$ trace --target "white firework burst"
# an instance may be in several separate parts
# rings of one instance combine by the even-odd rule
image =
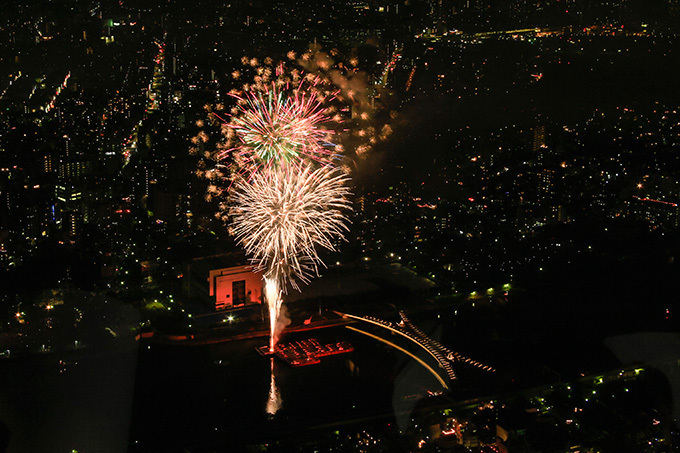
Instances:
[[[334,240],[344,239],[344,233],[348,230],[346,212],[350,210],[348,176],[340,170],[327,167],[314,169],[306,165],[281,165],[276,167],[262,167],[260,171],[237,179],[232,187],[230,208],[228,212],[236,241],[242,245],[254,265],[265,273],[266,278],[277,282],[277,286],[285,291],[287,283],[299,290],[298,282],[307,283],[311,277],[318,274],[319,265],[324,266],[317,252],[318,247],[335,251]]]

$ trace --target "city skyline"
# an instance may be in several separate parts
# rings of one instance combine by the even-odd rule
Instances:
[[[553,0],[486,2],[480,0],[311,2],[269,1],[44,0],[15,2],[0,19],[0,360],[8,365],[7,389],[22,390],[20,377],[31,365],[40,368],[31,381],[37,389],[53,379],[63,390],[86,382],[84,369],[112,353],[128,373],[122,390],[127,412],[109,438],[119,451],[163,451],[165,434],[189,451],[227,448],[231,434],[250,447],[278,441],[280,450],[335,441],[347,451],[368,451],[369,440],[388,452],[393,442],[434,451],[570,451],[624,451],[622,445],[653,445],[649,451],[670,451],[677,446],[677,407],[663,404],[680,394],[670,364],[680,356],[670,345],[678,330],[675,288],[680,252],[680,2],[676,0]],[[229,131],[228,118],[244,118],[266,98],[243,98],[244,87],[277,73],[285,64],[291,80],[320,73],[323,81],[309,101],[326,103],[308,147],[347,174],[345,237],[324,238],[323,249],[313,251],[313,281],[284,297],[285,345],[319,335],[319,345],[352,341],[352,350],[306,370],[261,358],[251,346],[269,326],[261,296],[227,214],[237,212],[224,195],[237,171],[233,165],[234,135],[251,133],[256,123],[241,122]],[[275,386],[282,415],[255,411],[223,388],[205,411],[223,423],[208,427],[208,415],[183,429],[141,407],[178,384],[165,360],[197,365],[186,392],[228,381],[238,387],[237,364],[264,399]],[[397,323],[402,310],[438,344],[495,368],[491,377],[467,370],[444,392],[417,364],[438,367],[391,337],[380,343],[347,327],[338,312]],[[13,402],[0,416],[11,452],[34,437],[36,448],[45,450],[54,417],[44,421],[45,431],[26,427],[27,416]],[[343,389],[327,414],[310,402],[327,429],[314,438],[294,375],[311,388],[309,401],[322,399],[324,379]],[[49,406],[56,413],[97,406],[75,397],[62,405],[49,391],[37,390],[29,408]],[[91,424],[79,435],[65,426],[58,446],[86,452]],[[249,428],[224,428],[241,412],[261,421],[272,433]],[[594,422],[599,414],[627,413],[635,425],[628,434],[605,414],[607,428]],[[190,397],[177,396],[177,406],[197,411]],[[102,365],[102,382],[118,374]],[[559,425],[550,442],[546,420]],[[610,393],[587,405],[604,387]],[[376,381],[367,379],[360,369],[371,369]],[[246,156],[257,165],[266,154]],[[492,430],[491,413],[501,430]],[[286,444],[286,428],[295,433]]]

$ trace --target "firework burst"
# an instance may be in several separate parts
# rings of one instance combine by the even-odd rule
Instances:
[[[283,295],[289,285],[297,290],[317,274],[323,263],[318,254],[321,249],[335,250],[334,241],[344,239],[348,221],[344,214],[350,210],[348,173],[357,167],[357,161],[367,156],[378,140],[389,135],[389,127],[380,128],[375,115],[375,89],[353,60],[349,64],[335,63],[337,52],[323,53],[314,47],[304,54],[288,53],[288,63],[245,57],[241,60],[243,67],[231,73],[234,88],[227,93],[232,102],[207,107],[211,130],[219,129],[212,152],[204,151],[208,145],[208,134],[201,133],[194,139],[192,151],[205,159],[197,172],[211,181],[206,199],[219,201],[220,211],[216,216],[228,222],[230,232],[244,249],[254,267],[264,273],[265,299],[269,308],[271,326],[270,347],[272,352],[282,328],[279,318]]]
[[[235,85],[227,94],[235,102],[215,105],[207,109],[213,125],[220,124],[221,137],[208,159],[227,167],[231,176],[256,171],[261,166],[275,165],[282,161],[295,164],[310,160],[318,162],[322,165],[339,165],[337,160],[351,161],[368,156],[367,152],[389,135],[389,130],[382,130],[379,135],[377,126],[381,121],[375,114],[375,89],[365,74],[356,68],[357,60],[346,64],[336,61],[339,52],[332,50],[327,54],[313,47],[299,55],[294,52],[288,52],[288,62],[275,62],[270,58],[259,59],[244,56],[241,60],[242,69],[232,71],[231,78]],[[359,130],[364,131],[363,135],[356,134]],[[357,166],[355,161],[350,167]]]
[[[265,91],[250,91],[240,95],[233,95],[238,101],[235,113],[227,124],[236,136],[236,145],[226,153],[236,153],[238,159],[247,170],[252,170],[262,166],[278,165],[282,163],[291,164],[300,164],[308,159],[327,165],[339,157],[331,140],[332,131],[323,126],[331,121],[324,103],[325,99],[313,90],[305,90],[301,84],[291,91],[288,84],[282,86],[272,83]]]
[[[285,290],[288,283],[294,288],[299,290],[298,282],[307,283],[310,278],[318,274],[319,266],[323,264],[317,253],[317,247],[335,251],[333,239],[342,238],[347,230],[345,212],[351,209],[349,200],[348,177],[342,171],[324,167],[313,169],[309,165],[295,166],[284,165],[276,167],[264,167],[259,171],[236,181],[231,194],[231,205],[228,214],[232,222],[233,233],[238,243],[242,245],[254,265],[265,273],[265,279],[276,281],[276,286]]]

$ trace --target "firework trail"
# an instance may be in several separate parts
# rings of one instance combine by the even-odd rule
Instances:
[[[347,173],[372,150],[374,144],[391,133],[388,126],[381,129],[373,114],[374,91],[366,76],[357,69],[357,61],[350,60],[349,65],[334,62],[338,52],[327,54],[312,48],[300,56],[291,51],[288,55],[289,63],[275,63],[270,59],[242,58],[243,69],[232,71],[231,78],[241,87],[230,90],[228,97],[235,103],[206,106],[213,126],[219,127],[221,133],[213,151],[204,151],[210,139],[203,131],[194,139],[191,151],[205,158],[197,173],[211,180],[206,199],[226,196],[217,216],[230,223],[229,231],[244,249],[252,264],[264,274],[265,298],[269,307],[271,328],[270,350],[274,348],[281,326],[279,321],[282,297],[289,285],[299,291],[299,283],[308,283],[323,264],[316,251],[322,248],[334,250],[333,241],[342,238],[347,229],[344,213],[350,208]],[[207,169],[210,159],[215,165]]]
[[[269,348],[270,352],[274,352],[281,328],[278,325],[282,303],[281,290],[276,278],[270,278],[266,276],[264,277],[265,285],[265,299],[267,302],[269,312],[270,328],[270,341]]]
[[[222,149],[217,152],[217,160],[222,173],[231,173],[228,203],[222,206],[227,218],[231,220],[231,232],[246,251],[255,267],[264,273],[265,295],[270,317],[270,350],[273,351],[283,325],[280,319],[282,296],[288,284],[299,291],[299,282],[307,283],[311,277],[318,274],[318,267],[323,264],[317,255],[316,246],[334,250],[332,241],[346,230],[344,217],[341,211],[348,208],[346,183],[348,179],[342,172],[331,168],[340,161],[342,149],[332,142],[334,129],[343,119],[336,106],[338,90],[325,77],[285,67],[283,63],[273,66],[270,60],[262,67],[257,60],[244,58],[243,63],[257,72],[252,83],[229,93],[237,104],[226,114],[212,112],[222,123],[222,132],[226,140]],[[233,78],[240,78],[242,73],[236,72]],[[214,193],[220,193],[216,186]]]
[[[270,388],[267,402],[266,407],[266,411],[270,416],[274,416],[280,409],[282,404],[282,399],[278,388],[276,384],[275,374],[274,367],[274,360],[273,356],[270,360],[271,377],[270,380]]]
[[[298,282],[307,283],[312,276],[317,275],[319,266],[324,264],[317,254],[317,246],[334,251],[333,239],[344,238],[347,220],[343,212],[350,210],[348,178],[342,171],[328,167],[313,169],[308,165],[285,165],[264,166],[259,171],[237,180],[231,194],[232,204],[228,214],[232,220],[233,228],[232,232],[239,244],[243,246],[256,268],[264,272],[266,298],[270,316],[270,352],[274,350],[281,328],[278,322],[282,300],[281,293],[286,290],[287,284],[299,290]]]

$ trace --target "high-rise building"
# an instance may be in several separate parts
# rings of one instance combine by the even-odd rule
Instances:
[[[64,140],[64,154],[66,157],[70,157],[71,155],[71,146],[70,139],[67,134],[63,136]]]
[[[51,154],[47,154],[43,156],[43,172],[46,173],[52,173],[53,171],[53,160]]]
[[[59,164],[58,175],[61,180],[80,181],[92,170],[92,162],[88,161],[62,160]],[[51,165],[51,158],[50,160],[50,167]]]
[[[544,158],[544,151],[547,147],[546,142],[546,131],[545,126],[540,125],[535,127],[532,131],[533,131],[532,150],[533,154],[539,162],[542,162]]]
[[[555,194],[555,171],[551,169],[545,168],[539,171],[538,190],[538,199],[539,203],[545,202],[553,198]]]

